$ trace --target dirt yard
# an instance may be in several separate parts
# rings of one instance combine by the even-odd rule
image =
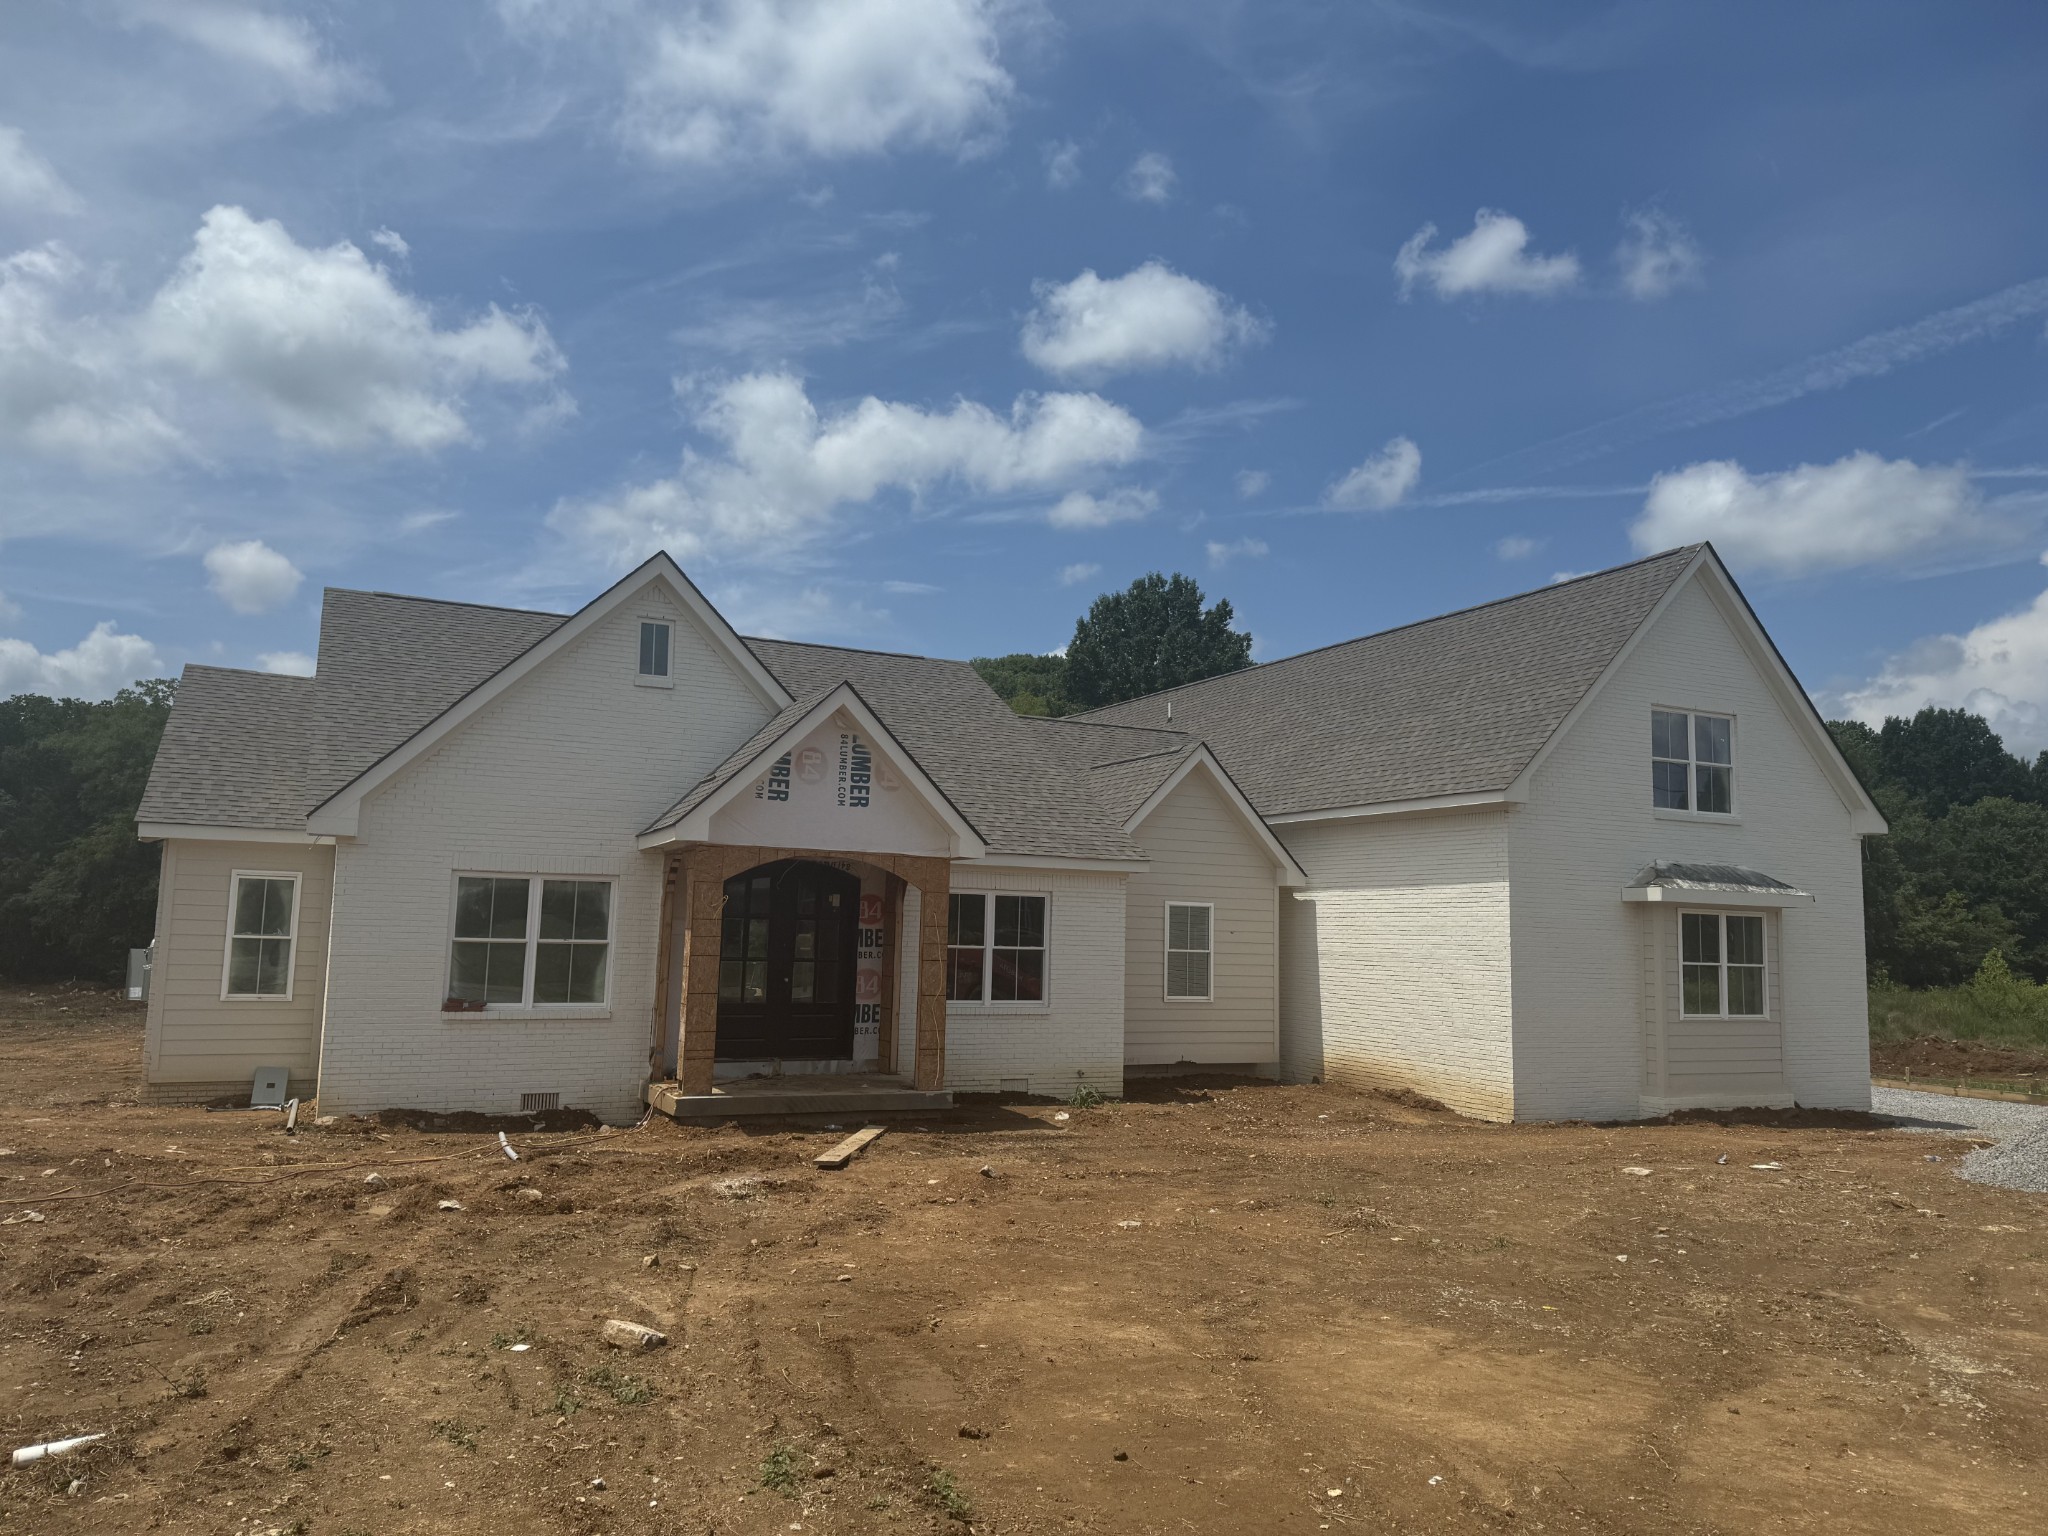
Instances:
[[[5,1446],[109,1430],[98,1446],[0,1475],[0,1533],[543,1533],[994,1532],[2036,1532],[2048,1525],[2048,1204],[1952,1178],[1954,1143],[1845,1123],[1497,1128],[1326,1087],[1188,1086],[1105,1108],[982,1104],[946,1118],[899,1122],[846,1172],[809,1166],[836,1134],[819,1125],[513,1133],[515,1165],[486,1130],[349,1122],[285,1137],[276,1114],[137,1108],[140,1010],[98,995],[0,993],[0,1431]],[[667,1347],[628,1357],[598,1341],[612,1315],[664,1328]]]

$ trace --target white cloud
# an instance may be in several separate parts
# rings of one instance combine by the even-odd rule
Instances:
[[[282,15],[239,0],[128,0],[129,19],[165,30],[282,91],[306,112],[329,112],[363,91],[366,82],[354,68],[334,58],[312,23],[302,17]]]
[[[894,595],[927,595],[939,593],[943,588],[935,584],[901,579],[890,579],[882,581],[881,586],[884,591]]]
[[[1205,545],[1210,568],[1220,570],[1239,560],[1263,558],[1269,553],[1269,546],[1263,541],[1253,537],[1246,537],[1231,542],[1210,541]]]
[[[399,519],[398,530],[401,535],[412,536],[458,518],[461,514],[457,510],[442,508],[429,508],[406,514]]]
[[[1157,151],[1148,151],[1139,155],[1122,178],[1121,187],[1126,197],[1162,206],[1173,197],[1179,178],[1169,157]]]
[[[1142,520],[1157,508],[1158,494],[1148,489],[1133,487],[1120,487],[1098,494],[1085,491],[1070,492],[1048,511],[1047,520],[1054,527],[1073,529],[1100,528],[1123,522]]]
[[[1182,365],[1203,369],[1218,367],[1233,348],[1262,341],[1269,328],[1215,288],[1152,260],[1120,277],[1103,280],[1091,268],[1065,284],[1036,283],[1037,306],[1025,321],[1021,341],[1027,359],[1057,376],[1093,379],[1117,373]]]
[[[1241,470],[1235,477],[1235,486],[1240,497],[1251,499],[1263,494],[1270,484],[1270,475],[1262,470]]]
[[[386,227],[379,226],[369,237],[371,243],[386,251],[397,260],[404,260],[410,257],[411,247],[401,234]]]
[[[100,700],[142,678],[161,675],[164,669],[154,645],[139,636],[118,633],[112,621],[102,621],[75,647],[47,654],[21,639],[0,638],[0,698],[26,692]]]
[[[869,397],[846,409],[822,416],[797,376],[756,372],[690,394],[695,425],[719,445],[715,453],[686,450],[676,475],[626,487],[609,497],[559,503],[549,523],[575,539],[593,542],[621,562],[664,548],[683,558],[705,555],[780,556],[825,532],[837,507],[868,502],[890,488],[916,495],[947,481],[981,493],[1003,494],[1048,489],[1133,460],[1144,450],[1144,430],[1133,415],[1095,394],[1065,393],[1019,396],[1006,417],[965,399],[940,412]]]
[[[1054,190],[1065,191],[1079,183],[1081,146],[1071,140],[1048,143],[1043,146],[1047,185]]]
[[[890,613],[843,596],[820,584],[795,589],[779,584],[765,588],[747,584],[727,584],[712,594],[717,608],[741,633],[769,638],[840,641],[871,645],[890,627]]]
[[[296,651],[261,652],[257,658],[263,671],[272,674],[307,677],[314,676],[316,672],[316,659],[313,655]]]
[[[1102,568],[1100,564],[1091,562],[1077,562],[1062,567],[1058,574],[1059,585],[1070,586],[1081,584],[1100,574]]]
[[[1034,18],[1036,7],[990,0],[618,0],[596,9],[500,0],[506,19],[536,39],[606,47],[627,76],[619,127],[626,142],[655,158],[706,168],[788,157],[847,158],[912,147],[969,155],[988,145],[1001,129],[1016,85],[997,57],[1007,29]]]
[[[204,557],[203,563],[209,574],[209,586],[232,611],[242,614],[256,614],[270,611],[291,600],[304,580],[303,575],[288,558],[257,539],[217,544]]]
[[[1539,542],[1531,538],[1520,536],[1508,536],[1500,539],[1495,546],[1496,557],[1504,561],[1514,561],[1524,559],[1535,553],[1539,546]]]
[[[82,206],[81,200],[56,172],[49,162],[31,148],[21,130],[0,124],[0,207],[10,207],[37,214],[67,214],[77,212]]]
[[[1964,634],[1931,636],[1889,662],[1875,678],[1841,696],[1848,714],[1876,726],[1888,715],[1910,716],[1925,706],[1960,707],[1982,715],[2012,750],[2028,757],[2048,748],[2048,592],[2042,592],[2026,607],[1976,626]]]
[[[424,452],[471,439],[464,397],[474,386],[543,386],[566,366],[543,323],[534,315],[511,315],[494,305],[467,327],[439,329],[427,304],[395,287],[387,271],[346,240],[321,250],[302,246],[275,220],[256,220],[239,207],[217,206],[205,214],[190,252],[138,322],[141,345],[150,359],[229,386],[258,402],[281,434],[330,449],[384,445]]]
[[[1553,573],[1550,584],[1555,585],[1575,580],[1592,573],[1588,571],[1560,570]]]
[[[1710,539],[1724,558],[1737,566],[1791,574],[1884,562],[1951,543],[1981,531],[1979,497],[1962,466],[1922,466],[1907,460],[1889,461],[1863,451],[1830,463],[1753,476],[1734,461],[1709,461],[1657,476],[1629,536],[1645,552]]]
[[[19,604],[8,598],[4,592],[0,592],[0,623],[12,624],[20,621],[25,614]]]
[[[1651,208],[1632,212],[1624,218],[1629,230],[1615,253],[1626,292],[1640,302],[1660,299],[1680,287],[1699,283],[1705,256],[1684,225],[1661,209]]]
[[[1404,436],[1391,439],[1380,452],[1365,460],[1327,490],[1323,499],[1328,507],[1350,510],[1386,510],[1403,501],[1420,481],[1422,458],[1418,445]]]
[[[1473,229],[1438,252],[1429,249],[1437,233],[1435,224],[1426,224],[1399,250],[1394,265],[1403,299],[1409,296],[1418,281],[1431,286],[1441,300],[1473,294],[1496,293],[1551,295],[1575,285],[1580,275],[1579,261],[1572,253],[1550,256],[1531,255],[1527,250],[1530,233],[1519,219],[1497,210],[1479,209]]]
[[[180,435],[152,405],[146,383],[136,377],[131,348],[119,328],[77,315],[68,303],[83,279],[83,266],[61,245],[50,243],[0,258],[0,441],[75,461],[91,469],[144,468],[180,446]]]

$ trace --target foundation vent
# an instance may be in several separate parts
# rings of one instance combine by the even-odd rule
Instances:
[[[560,1105],[560,1092],[527,1092],[521,1095],[520,1106],[522,1113],[534,1113],[559,1109]]]

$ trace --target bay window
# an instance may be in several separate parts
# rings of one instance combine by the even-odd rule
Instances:
[[[1763,915],[1685,912],[1681,914],[1681,1013],[1687,1017],[1764,1017],[1768,1010]]]

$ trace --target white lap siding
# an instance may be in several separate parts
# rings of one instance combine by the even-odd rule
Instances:
[[[1771,992],[1782,1032],[1782,1095],[1808,1106],[1868,1108],[1869,1088],[1860,855],[1847,810],[1766,686],[1763,675],[1707,589],[1684,586],[1537,772],[1527,801],[1510,816],[1513,911],[1516,1110],[1520,1118],[1615,1118],[1662,1112],[1660,1097],[1647,1091],[1654,1011],[1677,983],[1676,927],[1660,959],[1646,942],[1647,921],[1620,899],[1622,889],[1652,860],[1735,864],[1761,871],[1815,895],[1816,902],[1790,907],[1770,923]],[[1660,816],[1651,806],[1650,719],[1655,706],[1734,715],[1736,818],[1721,821]],[[1761,1038],[1718,1087],[1694,1082],[1691,1096],[1730,1105],[1771,1099]],[[1672,1040],[1674,1050],[1698,1053],[1701,1037],[1689,1020]],[[1721,1032],[1724,1047],[1759,1033],[1738,1027]]]
[[[563,1107],[583,1107],[612,1122],[636,1117],[649,1071],[661,893],[661,855],[639,851],[635,834],[765,720],[769,712],[671,597],[652,594],[623,606],[364,802],[359,840],[339,846],[335,879],[336,928],[321,1065],[321,1106],[327,1112],[358,1113],[393,1107],[515,1112],[524,1093],[558,1093]],[[616,879],[608,1006],[526,1016],[444,1014],[454,877],[458,871]],[[635,686],[641,617],[673,619],[672,689]]]
[[[1183,1062],[1269,1066],[1278,1060],[1277,933],[1279,899],[1273,860],[1205,771],[1197,768],[1132,833],[1151,863],[1129,877],[1126,890],[1124,1060],[1136,1066]],[[1165,908],[1170,901],[1212,905],[1211,1000],[1170,1000],[1165,997]]]
[[[258,1067],[284,1067],[290,1074],[290,1092],[310,1097],[317,1069],[334,850],[322,846],[169,839],[163,845],[155,955],[147,1010],[143,1098],[149,1102],[197,1102],[229,1093],[247,1094]],[[291,999],[222,1000],[223,970],[227,947],[231,879],[235,870],[300,874]]]
[[[1514,1115],[1507,832],[1505,812],[1490,810],[1285,825],[1274,828],[1309,876],[1310,888],[1281,896],[1281,1056],[1283,1076],[1294,1082],[1316,1076],[1350,1086],[1412,1089],[1464,1113],[1497,1120]]]
[[[1121,874],[1044,870],[1011,870],[954,864],[952,874],[953,893],[1004,891],[1046,894],[1049,899],[1046,1004],[954,1003],[948,1005],[946,1086],[961,1092],[994,1092],[1022,1081],[1027,1092],[1065,1097],[1083,1084],[1111,1098],[1123,1092],[1125,877]],[[909,1027],[899,1029],[899,1054],[907,1063]]]

